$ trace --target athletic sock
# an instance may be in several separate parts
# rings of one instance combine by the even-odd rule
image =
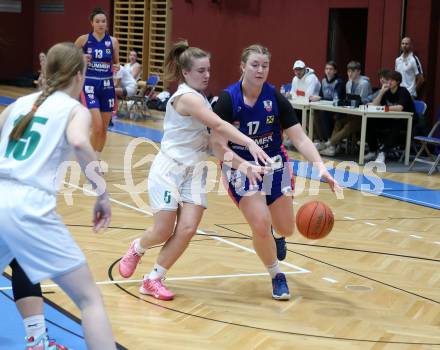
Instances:
[[[277,261],[273,264],[269,266],[266,266],[267,269],[272,279],[279,273],[281,273],[278,260],[275,260]]]
[[[135,252],[139,255],[143,255],[144,254],[146,250],[140,245],[140,239],[136,239],[134,245]]]
[[[150,273],[147,278],[150,279],[163,279],[165,276],[168,270],[156,263],[155,264],[152,271]]]
[[[27,337],[34,337],[34,339],[36,339],[41,335],[46,332],[46,328],[45,319],[44,315],[34,315],[29,317],[28,317],[23,320],[25,331]]]

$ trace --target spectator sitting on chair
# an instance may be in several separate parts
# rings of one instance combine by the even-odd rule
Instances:
[[[344,87],[342,79],[338,75],[336,62],[332,61],[328,61],[325,66],[325,76],[322,80],[319,96],[311,96],[310,101],[317,101],[321,100],[332,101],[343,99],[344,95]],[[314,129],[316,132],[316,140],[314,143],[316,147],[319,151],[325,148],[325,143],[320,141],[328,140],[330,138],[334,125],[335,113],[322,111],[318,114],[315,114],[314,123]]]
[[[321,155],[330,156],[334,156],[336,153],[336,146],[344,139],[361,130],[361,118],[358,116],[346,115],[338,119],[337,119],[330,139],[325,144],[326,147],[320,151]],[[348,81],[346,84],[346,94],[358,95],[364,104],[368,102],[368,96],[372,94],[371,84],[368,77],[361,75],[361,66],[359,62],[351,61],[347,66]]]
[[[129,56],[129,63],[125,65],[129,69],[129,73],[130,71],[132,76],[137,82],[141,78],[142,70],[142,66],[137,61],[137,53],[135,50],[131,50]]]
[[[370,104],[378,95],[383,85],[388,83],[388,77],[387,77],[390,71],[391,70],[384,68],[386,69],[381,69],[378,73],[379,83],[380,81],[380,87],[375,89],[377,90],[367,97]]]
[[[400,131],[404,129],[405,125],[405,121],[401,119],[379,119],[372,118],[371,122],[369,122],[366,136],[370,151],[365,158],[366,162],[371,159],[377,154],[375,162],[385,163],[386,153],[398,144],[398,138]],[[389,106],[390,111],[400,111],[415,113],[414,104],[410,94],[406,88],[400,86],[402,79],[402,75],[396,71],[390,71],[387,76],[388,81],[384,84],[372,104],[379,106]],[[378,130],[390,129],[383,135],[379,135]],[[383,149],[379,149],[378,145],[380,140],[384,145]]]
[[[419,91],[424,81],[424,78],[421,64],[419,58],[413,54],[412,49],[412,40],[408,37],[402,38],[401,46],[402,54],[396,58],[395,65],[395,70],[401,73],[402,77],[402,81],[401,86],[407,88],[413,98],[416,98]]]
[[[308,100],[312,96],[318,96],[320,88],[320,83],[313,69],[306,67],[306,64],[302,60],[297,60],[294,64],[293,68],[295,76],[292,81],[292,85],[290,93],[287,94],[288,97],[291,96],[293,97],[291,98],[304,97]]]
[[[114,83],[116,96],[120,98],[131,97],[136,93],[137,85],[135,80],[132,76],[128,67],[126,65],[116,73],[114,77]]]

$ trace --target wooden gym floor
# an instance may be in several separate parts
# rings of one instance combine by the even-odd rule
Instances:
[[[379,196],[366,196],[358,191],[345,189],[343,199],[338,199],[321,183],[319,196],[309,196],[310,190],[319,186],[319,182],[297,178],[306,188],[294,200],[295,211],[308,200],[319,199],[330,205],[335,215],[335,228],[325,240],[309,241],[297,233],[288,239],[288,256],[281,266],[287,274],[292,299],[286,302],[272,301],[270,280],[252,248],[251,232],[243,217],[220,185],[215,171],[210,181],[215,190],[209,194],[209,208],[205,213],[198,232],[184,255],[169,272],[166,284],[177,294],[174,301],[164,302],[138,294],[139,281],[151,268],[160,247],[148,250],[132,280],[122,280],[117,271],[117,263],[133,239],[139,236],[144,228],[153,224],[147,204],[146,179],[150,163],[141,164],[145,155],[157,153],[153,143],[143,143],[135,148],[130,167],[135,188],[127,189],[127,174],[124,170],[124,155],[133,137],[110,133],[102,158],[110,166],[106,178],[113,203],[113,218],[110,229],[96,236],[91,229],[91,216],[94,199],[69,183],[81,187],[84,182],[74,183],[74,178],[68,174],[65,186],[59,197],[59,213],[84,251],[103,295],[117,341],[128,349],[372,349],[440,349],[440,216],[438,210]],[[392,174],[386,173],[383,178],[433,189],[440,189],[440,176],[415,173]],[[77,316],[79,311],[57,287],[45,287],[48,299]],[[1,86],[0,96],[19,97],[27,90]],[[160,128],[160,122],[148,122],[150,128]],[[299,159],[297,154],[291,153],[292,158]]]

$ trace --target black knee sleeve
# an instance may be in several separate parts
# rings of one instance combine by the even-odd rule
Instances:
[[[16,260],[14,259],[10,264],[12,271],[12,287],[14,299],[16,301],[23,298],[28,297],[42,297],[41,287],[39,283],[35,284],[32,283]]]

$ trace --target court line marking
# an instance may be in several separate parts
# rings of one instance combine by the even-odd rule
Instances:
[[[226,278],[237,278],[261,276],[269,276],[269,272],[264,272],[260,273],[235,274],[219,275],[215,275],[195,276],[173,277],[167,277],[165,281],[173,281],[196,280],[221,279]],[[141,283],[144,279],[127,279],[123,280],[115,280],[97,281],[96,284],[99,285],[103,285],[128,284],[137,284]],[[60,287],[56,284],[42,284],[41,288],[57,288]],[[302,271],[288,271],[283,274],[289,275],[298,274],[302,274]],[[4,287],[0,287],[0,291],[12,290],[12,286],[6,286]]]
[[[213,236],[197,228],[197,233],[204,235],[221,242],[251,253],[256,254],[255,250],[252,249],[217,236]],[[120,201],[113,198],[109,198],[109,200],[115,203],[134,210],[141,213],[145,214],[149,216],[153,216],[153,213],[146,211],[148,210],[141,209]],[[310,273],[311,271],[306,269],[284,261],[279,261],[279,264],[289,267],[298,271],[301,273]],[[82,188],[73,184],[63,181],[63,183],[77,189],[83,190],[83,191],[96,196],[94,192],[89,190],[85,188]]]
[[[408,236],[418,239],[422,239],[423,237],[422,236],[414,235],[412,235],[412,234]]]
[[[377,224],[369,222],[363,222],[367,225],[372,226],[377,226]]]
[[[333,284],[338,283],[338,281],[332,278],[328,277],[323,277],[322,279],[328,282],[333,283]]]
[[[386,230],[394,233],[401,232],[399,230],[391,228],[386,228]]]

